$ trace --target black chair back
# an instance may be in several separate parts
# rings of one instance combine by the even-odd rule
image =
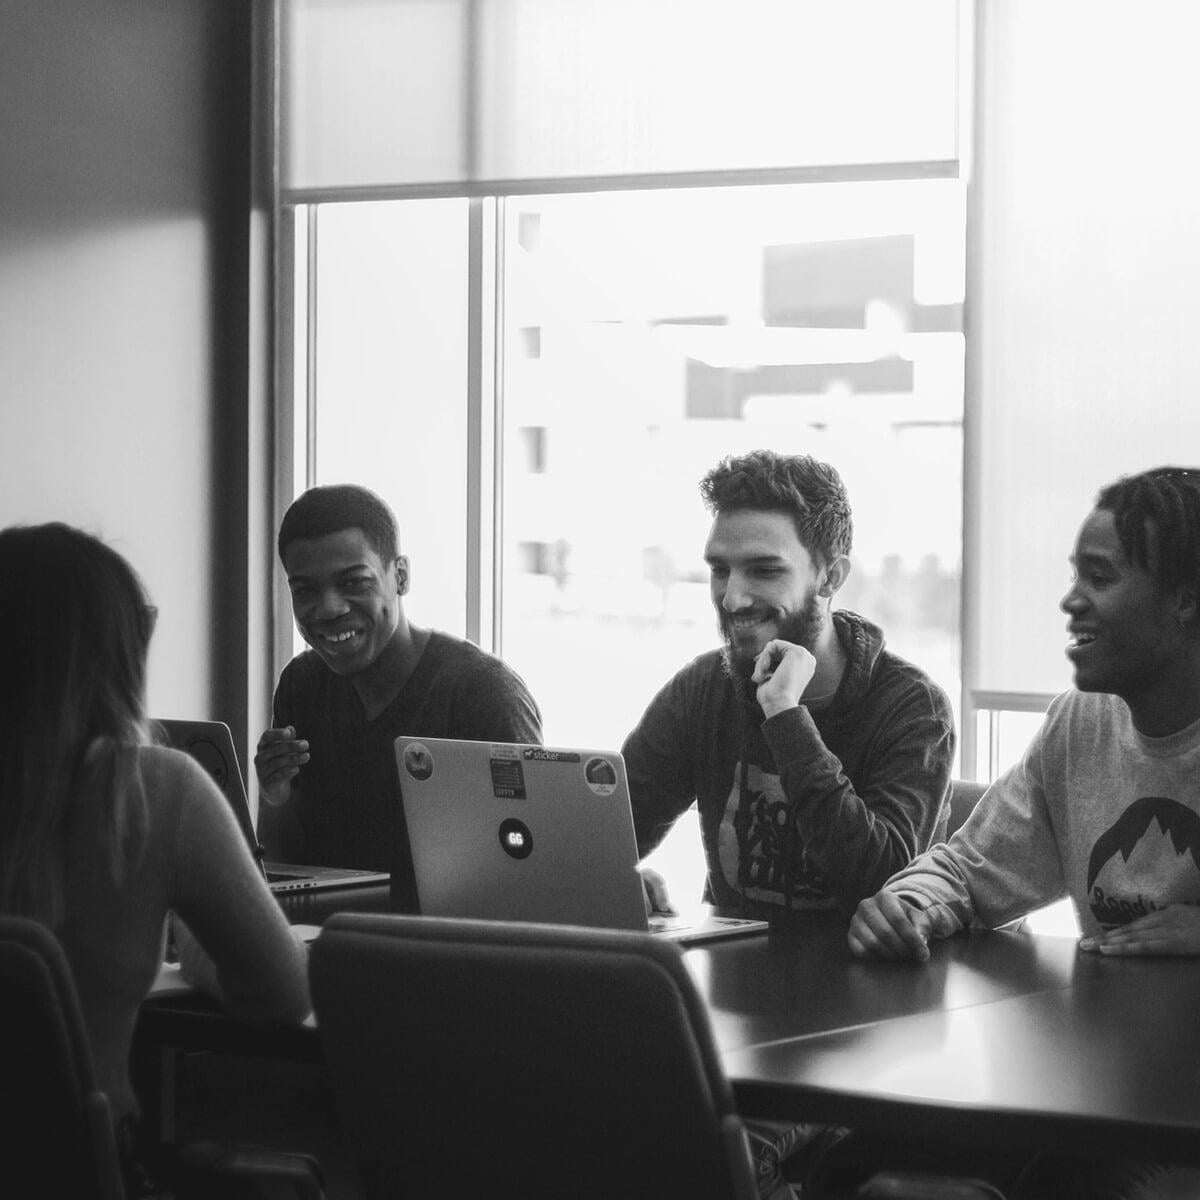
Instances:
[[[986,791],[989,784],[954,778],[951,782],[951,789],[948,822],[945,836],[947,840],[965,823]]]
[[[119,1200],[124,1195],[108,1099],[97,1090],[91,1054],[71,971],[56,937],[42,925],[24,918],[0,917],[0,1078],[4,1101],[0,1121],[0,1156],[7,1180],[35,1179],[37,1194],[95,1200]]]
[[[678,948],[647,935],[570,927],[347,913],[332,917],[311,949],[311,978],[318,1024],[342,1116],[369,1198],[418,1196],[425,1200],[471,1193],[588,1200],[753,1197],[756,1193],[745,1135],[715,1049],[708,1018]]]

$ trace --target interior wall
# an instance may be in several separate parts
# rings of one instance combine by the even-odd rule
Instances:
[[[0,38],[0,524],[68,520],[104,537],[131,559],[161,612],[149,663],[148,706],[154,716],[223,717],[244,740],[246,693],[248,216],[250,5],[212,0],[5,0]]]

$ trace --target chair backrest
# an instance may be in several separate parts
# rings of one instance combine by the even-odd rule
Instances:
[[[416,1195],[426,1199],[475,1191],[538,1198],[725,1198],[757,1195],[745,1135],[715,1049],[708,1017],[678,948],[643,934],[571,927],[347,913],[332,917],[311,949],[310,972],[318,1025],[342,1118],[369,1198]]]
[[[989,784],[959,779],[952,779],[948,822],[945,836],[947,840],[964,824],[986,791]]]
[[[0,1119],[0,1159],[4,1164],[5,1177],[35,1179],[38,1195],[117,1200],[123,1195],[115,1137],[107,1098],[97,1090],[90,1050],[71,971],[56,937],[42,925],[22,917],[0,917],[0,1095],[4,1096]]]

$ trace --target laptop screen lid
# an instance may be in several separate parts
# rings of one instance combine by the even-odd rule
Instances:
[[[231,731],[224,722],[202,720],[160,719],[152,721],[164,744],[188,753],[200,763],[212,777],[226,798],[272,892],[276,894],[317,889],[386,884],[389,880],[389,873],[349,868],[267,862],[252,820],[247,793]]]
[[[624,761],[617,751],[400,736],[394,746],[418,908],[423,915],[559,923],[645,931],[647,924]],[[412,898],[395,896],[394,904],[412,911]]]
[[[243,778],[229,727],[221,722],[178,720],[159,720],[151,722],[165,744],[190,754],[214,780],[229,803],[240,828],[258,863],[262,868],[263,852],[256,835]]]

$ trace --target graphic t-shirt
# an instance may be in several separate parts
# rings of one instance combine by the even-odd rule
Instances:
[[[1200,814],[1186,805],[1164,796],[1146,796],[1135,800],[1095,842],[1089,856],[1086,883],[1088,903],[1095,921],[1104,929],[1119,926],[1172,903],[1200,903]]]
[[[890,880],[887,888],[932,911],[939,936],[973,922],[994,927],[1068,894],[1073,899],[1085,937],[1115,927],[1173,903],[1200,903],[1200,721],[1167,738],[1147,738],[1134,728],[1127,704],[1111,694],[1068,691],[1054,700],[1043,725],[1021,760],[988,790],[962,829],[944,846],[936,846]]]
[[[807,852],[805,844],[791,817],[793,806],[784,791],[779,773],[771,773],[760,765],[740,762],[735,766],[734,779],[724,805],[717,838],[719,872],[728,888],[750,901],[779,905],[789,894],[796,909],[835,908],[835,900]]]
[[[707,865],[706,896],[723,912],[772,920],[793,910],[839,907],[848,912],[944,832],[954,740],[952,709],[945,694],[922,670],[886,650],[881,629],[856,614],[840,609],[832,617],[848,662],[836,695],[821,707],[798,706],[766,719],[759,705],[739,698],[717,651],[702,655],[682,669],[660,690],[623,746],[639,848],[643,857],[660,842],[676,819],[693,803],[697,805]]]

